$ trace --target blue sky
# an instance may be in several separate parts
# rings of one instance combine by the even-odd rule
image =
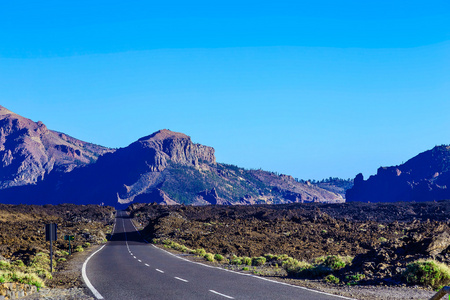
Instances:
[[[112,147],[124,147],[141,137],[163,128],[186,133],[196,142],[215,147],[217,160],[249,168],[259,168],[289,174],[299,178],[352,177],[361,172],[366,176],[376,173],[377,167],[398,164],[438,144],[450,144],[450,88],[450,2],[446,1],[295,1],[167,1],[163,3],[150,1],[2,1],[0,8],[0,104],[15,112],[80,139]]]

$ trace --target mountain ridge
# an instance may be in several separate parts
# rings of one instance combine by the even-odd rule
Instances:
[[[35,122],[10,111],[2,106],[0,106],[0,157],[1,161],[0,176],[0,189],[37,183],[53,172],[69,172],[78,166],[89,164],[97,160],[100,155],[109,152],[113,152],[113,150],[105,147],[81,141],[63,133],[55,131],[49,130],[41,121]]]
[[[381,167],[377,170],[377,174],[370,176],[366,181],[361,173],[354,178],[354,186],[346,192],[347,201],[382,202],[414,201],[418,202],[450,199],[450,164],[450,146],[446,145],[441,145],[420,153],[403,164],[389,167]]]
[[[141,138],[127,146],[115,150],[84,142],[55,131],[48,130],[42,122],[34,122],[0,107],[0,121],[5,120],[6,127],[0,126],[0,139],[17,148],[25,148],[30,153],[27,157],[31,165],[38,167],[23,168],[24,178],[32,178],[15,185],[7,185],[0,192],[0,200],[5,203],[50,203],[55,204],[68,202],[78,204],[102,204],[116,206],[128,205],[133,202],[155,202],[168,205],[177,204],[207,205],[214,204],[230,205],[239,204],[248,205],[262,203],[323,202],[331,203],[344,201],[342,196],[315,186],[295,181],[292,176],[280,175],[260,170],[247,170],[231,165],[217,163],[214,148],[192,142],[190,137],[186,134],[163,129]],[[10,139],[9,128],[14,128],[13,132],[19,131],[19,139]],[[49,157],[53,163],[52,168],[47,169]],[[34,161],[42,156],[46,159]],[[4,166],[1,172],[6,173]],[[40,166],[39,172],[34,172]]]

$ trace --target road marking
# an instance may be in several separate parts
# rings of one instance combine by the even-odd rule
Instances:
[[[146,263],[145,266],[149,267],[148,263],[147,265]]]
[[[255,278],[261,280],[278,284],[295,288],[309,291],[338,298],[352,300],[357,300],[354,298],[349,298],[344,296],[336,295],[329,293],[319,291],[308,288],[287,283],[269,279],[262,277],[250,274],[238,272],[235,271],[209,265],[193,261],[176,255],[168,251],[158,247],[156,245],[152,244],[153,247],[162,251],[179,259],[189,262],[189,263],[201,265],[209,268],[218,269],[223,271],[232,273],[237,274],[243,276],[247,276]],[[159,272],[164,273],[163,271],[156,269]],[[132,224],[135,228],[136,231],[138,231],[134,225],[135,224]],[[145,242],[149,243],[149,242],[145,240]]]
[[[224,297],[230,299],[234,299],[233,297],[223,294],[213,290],[208,290],[213,293]]]
[[[184,282],[189,282],[187,280],[177,277],[173,277],[176,279]]]
[[[135,260],[136,258],[136,256],[132,256],[134,257]]]
[[[164,273],[164,271],[157,269],[155,270],[159,272],[161,273]]]
[[[139,262],[143,262],[142,261],[138,259]]]
[[[192,261],[185,258],[179,256],[161,248],[160,248],[155,245],[151,245],[155,248],[167,253],[168,254],[177,258],[193,264],[201,265],[208,268],[216,269],[236,274],[243,276],[247,276],[252,277],[257,279],[274,283],[295,288],[309,291],[317,293],[343,299],[356,300],[355,298],[349,298],[344,296],[336,295],[311,289],[305,287],[289,284],[290,283],[281,282],[250,274],[238,272],[231,270],[225,269],[218,267],[212,266],[198,262]]]
[[[89,280],[86,274],[86,266],[88,261],[97,253],[105,247],[105,245],[103,245],[100,249],[96,251],[87,258],[82,267],[82,275],[83,279],[87,286],[91,291],[97,299],[104,299],[102,295],[96,290]]]

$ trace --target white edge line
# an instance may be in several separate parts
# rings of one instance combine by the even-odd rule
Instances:
[[[350,298],[343,296],[328,293],[311,289],[304,287],[290,284],[273,280],[266,278],[250,274],[238,272],[235,271],[209,265],[197,262],[192,261],[167,251],[154,245],[151,245],[154,247],[162,251],[179,259],[195,264],[201,265],[209,268],[218,269],[224,271],[233,273],[244,276],[247,276],[274,283],[292,287],[309,291],[314,292],[325,295],[327,295],[343,299],[356,300],[358,300],[354,298]]]
[[[238,274],[243,276],[247,276],[274,283],[282,285],[288,286],[321,294],[335,297],[343,299],[353,300],[357,300],[357,299],[328,293],[316,290],[311,289],[304,287],[290,284],[273,280],[266,278],[250,274],[243,273],[218,267],[212,266],[205,264],[197,262],[192,261],[182,257],[176,255],[168,251],[158,247],[156,245],[152,244],[152,246],[177,258],[191,263],[201,265],[210,268],[218,269],[224,271],[233,273]],[[132,222],[131,222],[136,231],[139,233],[139,232]],[[150,243],[146,240],[143,240],[147,243]]]
[[[188,282],[189,281],[178,277],[173,277],[176,279],[184,282]]]
[[[83,279],[87,286],[91,291],[97,299],[104,299],[102,295],[96,290],[89,280],[86,274],[86,266],[88,261],[97,253],[102,250],[105,246],[104,244],[102,247],[89,256],[83,264],[82,269],[82,275]]]
[[[223,294],[213,290],[208,290],[213,293],[224,297],[230,299],[234,299],[233,297]]]
[[[86,267],[89,260],[97,253],[103,249],[106,245],[106,244],[99,249],[90,255],[83,264],[82,269],[82,277],[85,283],[97,299],[104,299],[102,295],[96,290],[89,280],[86,273]],[[110,241],[114,233],[117,222],[116,223],[117,217],[117,213],[114,219],[114,223],[112,231],[111,230]]]

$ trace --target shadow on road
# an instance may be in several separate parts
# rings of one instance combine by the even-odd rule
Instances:
[[[124,232],[123,229],[122,224],[122,220],[120,219],[131,219],[129,216],[123,213],[124,214],[118,214],[116,218],[116,227],[115,232],[117,232],[113,234],[109,240],[112,244],[120,244],[116,242],[123,242],[127,241],[129,245],[130,244],[147,244],[147,242],[145,242],[141,236],[134,228],[130,231]],[[122,244],[123,246],[123,243],[119,243]]]

